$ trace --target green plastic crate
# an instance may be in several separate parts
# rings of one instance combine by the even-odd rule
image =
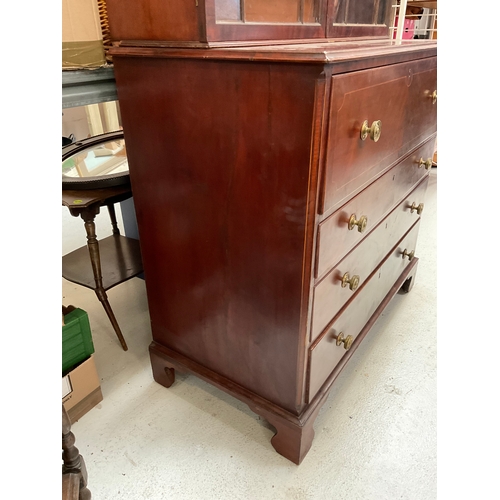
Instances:
[[[62,328],[62,370],[63,374],[71,369],[75,366],[89,357],[95,351],[91,334],[90,325],[87,313],[81,309],[77,308],[64,316],[64,321],[65,325]]]

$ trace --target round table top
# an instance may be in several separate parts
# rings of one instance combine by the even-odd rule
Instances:
[[[96,205],[101,206],[115,203],[123,201],[131,197],[132,193],[130,186],[126,184],[126,186],[107,187],[94,189],[62,189],[62,205],[67,207],[71,210],[85,209],[92,205]]]

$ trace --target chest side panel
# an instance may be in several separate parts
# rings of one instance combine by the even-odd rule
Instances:
[[[116,58],[115,70],[126,139],[146,280],[154,340],[276,403],[294,410],[300,376],[297,362],[305,348],[306,331],[301,326],[302,295],[304,274],[307,223],[316,186],[310,186],[311,142],[313,128],[316,79],[320,71],[311,67],[289,67],[285,65],[122,58]]]

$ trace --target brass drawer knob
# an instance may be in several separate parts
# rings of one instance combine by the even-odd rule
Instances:
[[[345,338],[343,332],[340,332],[336,338],[336,345],[339,346],[343,343],[345,350],[349,350],[352,345],[353,341],[353,336],[349,335]]]
[[[431,95],[432,100],[432,104],[436,104],[437,100],[437,90],[434,90],[432,94]]]
[[[348,286],[349,284],[349,289],[353,291],[354,291],[358,288],[359,284],[359,276],[357,275],[352,276],[352,278],[350,278],[349,273],[345,273],[342,278],[341,286],[344,288]]]
[[[425,204],[421,203],[417,206],[415,202],[414,201],[410,207],[410,211],[412,214],[415,210],[419,216],[423,211],[424,207],[424,205]]]
[[[368,122],[369,121],[365,120],[362,125],[360,133],[361,139],[364,140],[369,136],[375,143],[380,139],[381,133],[381,127],[382,125],[380,120],[374,121],[370,127],[368,126]]]
[[[405,250],[402,253],[402,258],[408,257],[409,262],[410,261],[414,258],[415,254],[415,251],[413,250],[409,252],[408,253],[407,249],[403,249]]]
[[[358,227],[358,231],[361,233],[365,231],[367,224],[367,217],[363,214],[358,221],[355,214],[351,214],[348,225],[348,229],[351,230],[356,226]]]
[[[433,163],[432,158],[425,160],[423,158],[419,158],[421,159],[418,162],[418,168],[420,168],[423,166],[425,166],[425,170],[427,170],[431,169]]]

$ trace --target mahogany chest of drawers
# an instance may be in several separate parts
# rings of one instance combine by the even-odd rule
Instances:
[[[201,49],[117,46],[112,50],[142,251],[153,336],[150,352],[155,381],[168,387],[174,382],[175,370],[192,373],[240,399],[277,428],[272,443],[277,451],[298,465],[312,444],[314,421],[336,377],[395,293],[411,289],[418,263],[415,251],[436,134],[436,44],[426,42],[397,45],[389,40],[359,40]]]

